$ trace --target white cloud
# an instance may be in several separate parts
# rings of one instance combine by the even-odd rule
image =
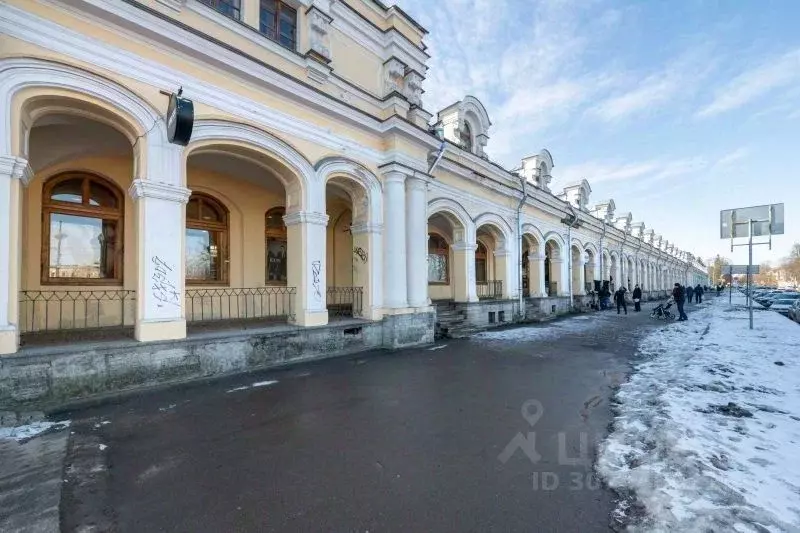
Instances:
[[[800,50],[794,50],[781,56],[773,58],[757,67],[739,74],[727,84],[717,90],[714,100],[695,115],[700,118],[709,117],[739,108],[779,88],[787,86],[800,80]]]
[[[655,106],[668,101],[679,91],[681,85],[676,77],[659,75],[654,75],[645,79],[640,86],[626,93],[607,99],[591,111],[605,121],[617,120],[638,112],[652,110]]]

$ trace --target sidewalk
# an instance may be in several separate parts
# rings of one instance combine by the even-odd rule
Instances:
[[[630,381],[622,386],[617,396],[619,407],[612,434],[602,446],[598,469],[607,482],[623,496],[616,510],[617,518],[648,531],[734,531],[739,532],[800,531],[800,411],[800,326],[775,312],[754,309],[754,330],[749,331],[745,298],[737,293],[730,308],[727,295],[697,306],[686,323],[668,325],[646,336],[640,344],[640,357]]]

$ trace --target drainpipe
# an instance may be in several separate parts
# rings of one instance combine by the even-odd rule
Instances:
[[[518,243],[518,255],[519,259],[518,264],[518,283],[519,305],[519,314],[522,319],[525,315],[523,288],[523,274],[522,269],[523,263],[522,258],[523,242],[521,212],[527,198],[527,180],[524,176],[520,175],[520,178],[522,186],[522,196],[517,208],[517,221]]]
[[[446,146],[446,142],[444,138],[443,137],[443,132],[440,138],[441,143],[436,156],[433,162],[430,166],[428,170],[428,174],[431,175],[440,162],[444,154]],[[437,136],[439,136],[439,130],[437,130]]]
[[[607,221],[603,220],[603,230],[599,242],[600,246],[599,253],[600,271],[601,280],[601,290],[602,286],[604,274],[603,249],[603,244],[607,229],[606,222]]]
[[[567,203],[572,215],[572,220],[567,225],[567,244],[568,252],[567,256],[568,264],[568,284],[570,307],[571,313],[574,306],[574,300],[572,282],[572,263],[571,240],[571,229],[578,223],[578,218],[572,205]]]

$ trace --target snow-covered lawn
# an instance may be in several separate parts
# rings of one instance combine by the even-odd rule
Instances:
[[[69,427],[70,421],[64,421],[55,422],[47,421],[40,421],[29,424],[13,427],[0,427],[0,439],[10,439],[22,442],[33,438],[43,433],[50,431],[56,431]]]
[[[769,310],[754,312],[754,330],[750,332],[743,297],[734,295],[734,309],[729,308],[727,296],[690,315],[690,322],[668,324],[646,336],[640,344],[641,357],[630,380],[617,392],[618,410],[612,435],[602,444],[597,468],[609,485],[625,496],[615,512],[623,523],[632,520],[631,531],[800,532],[800,325]]]

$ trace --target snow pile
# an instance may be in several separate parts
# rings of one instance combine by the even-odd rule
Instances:
[[[800,326],[777,313],[762,311],[754,313],[754,330],[750,332],[743,297],[730,309],[726,298],[692,314],[689,322],[669,324],[644,338],[639,349],[643,357],[628,383],[624,384],[617,393],[618,411],[612,435],[601,445],[598,469],[609,485],[623,496],[614,516],[635,531],[675,531],[800,532],[800,347]]]
[[[5,439],[12,439],[18,442],[24,442],[46,432],[57,431],[67,428],[71,423],[68,421],[53,422],[47,421],[39,421],[26,425],[11,427],[0,427],[0,440]]]
[[[542,340],[548,340],[575,333],[580,333],[596,329],[600,321],[609,319],[607,315],[579,315],[548,324],[519,327],[501,330],[487,331],[475,334],[471,338],[481,340],[523,342]]]

